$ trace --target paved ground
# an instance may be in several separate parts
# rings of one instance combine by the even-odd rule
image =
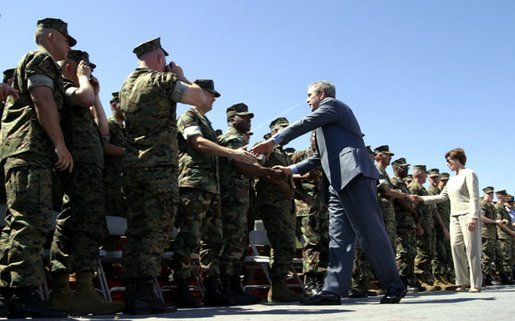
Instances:
[[[399,304],[393,305],[379,305],[379,297],[372,297],[365,299],[344,299],[341,306],[328,306],[276,305],[263,304],[243,307],[217,308],[185,309],[168,315],[130,317],[123,315],[115,316],[116,320],[164,320],[168,319],[181,320],[196,320],[245,321],[249,320],[270,321],[306,321],[310,320],[323,321],[337,321],[341,320],[358,321],[368,321],[379,320],[383,321],[404,320],[473,321],[471,320],[508,321],[515,321],[515,286],[496,286],[487,288],[476,294],[445,292],[410,294]],[[101,320],[112,319],[112,317],[98,317],[94,318],[81,318],[77,320]]]

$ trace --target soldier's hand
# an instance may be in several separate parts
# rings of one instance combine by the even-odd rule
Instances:
[[[247,151],[242,148],[234,150],[234,154],[231,157],[237,161],[248,164],[255,164],[257,161],[256,157],[249,152]]]
[[[285,174],[280,169],[270,168],[266,168],[267,172],[267,175],[272,177],[275,178],[281,178],[285,176]]]
[[[55,162],[55,166],[59,171],[63,171],[67,170],[71,173],[73,169],[74,164],[72,156],[68,149],[67,150],[66,146],[62,145],[63,146],[56,146],[55,151],[57,155],[58,159],[56,163]]]
[[[272,152],[274,144],[273,140],[269,139],[268,140],[261,142],[255,145],[252,149],[252,153],[256,155],[259,154],[268,154]]]
[[[418,204],[419,202],[423,202],[423,200],[420,196],[416,195],[409,195],[409,199],[415,204]]]
[[[77,75],[78,77],[83,76],[85,76],[89,78],[91,74],[91,69],[86,61],[82,60],[81,60],[77,68]]]
[[[18,90],[15,89],[8,85],[4,83],[0,83],[0,101],[1,101],[5,100],[8,96],[12,96],[15,100],[19,98],[19,94]]]

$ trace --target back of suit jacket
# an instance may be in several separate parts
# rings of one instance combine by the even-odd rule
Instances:
[[[296,165],[300,173],[305,173],[317,166],[321,165],[333,188],[337,191],[342,189],[355,177],[360,174],[373,179],[378,179],[378,173],[365,147],[363,136],[358,123],[351,109],[344,103],[334,98],[324,98],[320,103],[319,108],[304,118],[287,127],[280,133],[283,143],[287,143],[295,138],[315,129],[318,153]]]

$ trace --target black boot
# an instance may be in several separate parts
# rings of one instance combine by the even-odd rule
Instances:
[[[125,296],[125,309],[124,313],[135,315],[171,313],[177,310],[176,306],[167,304],[160,299],[155,292],[154,281],[152,278],[146,278],[142,279],[135,279],[127,280],[127,284]]]
[[[190,290],[186,279],[179,278],[175,280],[176,282],[177,288],[175,296],[175,304],[180,308],[197,308],[202,306],[202,300],[193,297]]]
[[[13,296],[10,301],[9,309],[7,317],[10,318],[25,318],[29,317],[34,318],[66,318],[67,314],[61,311],[49,307],[47,303],[42,300],[35,287],[22,287],[14,290]]]
[[[500,274],[501,284],[504,285],[512,285],[513,283],[509,278],[507,273],[503,272],[501,273]]]
[[[258,297],[246,294],[243,290],[241,283],[240,277],[237,275],[233,276],[227,276],[223,277],[222,282],[222,289],[224,294],[229,297],[233,297],[236,302],[236,305],[249,305],[261,303],[261,299]]]
[[[204,283],[206,290],[204,298],[204,304],[207,306],[231,306],[236,304],[235,299],[228,296],[222,292],[222,288],[221,281],[219,277],[208,277],[204,279]]]
[[[0,318],[4,318],[7,317],[8,312],[9,304],[8,305],[10,299],[9,288],[5,287],[1,287],[3,288],[0,288]]]

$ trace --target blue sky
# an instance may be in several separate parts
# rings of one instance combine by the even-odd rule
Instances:
[[[388,144],[397,157],[406,157],[411,164],[425,164],[430,168],[445,168],[444,152],[455,147],[464,147],[469,159],[467,165],[478,173],[481,188],[489,184],[515,193],[514,145],[515,101],[515,1],[445,0],[418,1],[414,0],[343,0],[337,1],[273,0],[121,1],[88,1],[86,6],[67,1],[26,1],[5,1],[0,8],[0,28],[3,38],[0,60],[1,71],[14,65],[24,53],[36,47],[33,38],[36,21],[45,17],[58,17],[68,22],[70,34],[78,40],[77,49],[86,50],[98,67],[94,72],[101,82],[101,95],[107,110],[110,93],[118,90],[126,77],[136,66],[137,61],[131,50],[139,43],[158,36],[174,61],[182,66],[188,79],[214,78],[216,88],[222,95],[208,115],[215,127],[225,129],[225,109],[234,103],[245,102],[255,114],[253,121],[254,143],[267,132],[270,121],[281,115],[293,121],[310,112],[305,100],[307,84],[317,80],[330,80],[337,86],[337,97],[353,109],[364,133],[366,143],[373,147]],[[303,137],[289,144],[298,149],[306,148],[309,138]],[[180,105],[178,114],[188,107]]]

